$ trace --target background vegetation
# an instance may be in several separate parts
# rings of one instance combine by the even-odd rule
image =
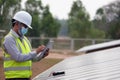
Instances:
[[[0,29],[2,29],[9,30],[11,27],[11,20],[15,12],[19,11],[20,10],[25,10],[29,12],[32,15],[33,19],[32,25],[33,29],[28,32],[27,36],[33,37],[38,37],[42,36],[49,37],[56,37],[60,36],[61,33],[59,32],[63,32],[59,30],[64,30],[64,32],[65,34],[61,34],[71,38],[91,38],[110,39],[108,38],[115,39],[119,39],[120,31],[120,10],[120,1],[115,1],[98,9],[96,12],[96,14],[93,20],[90,20],[90,18],[89,14],[86,10],[83,4],[82,4],[81,0],[78,0],[74,1],[68,16],[69,16],[69,18],[65,20],[60,20],[54,17],[53,16],[51,12],[49,10],[49,5],[43,6],[42,1],[43,0],[27,0],[25,4],[25,8],[22,8],[21,4],[22,0],[12,0],[14,1],[8,0],[0,0]],[[61,29],[62,27],[63,29]]]

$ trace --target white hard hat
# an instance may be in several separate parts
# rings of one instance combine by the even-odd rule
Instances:
[[[20,11],[16,13],[13,18],[14,19],[24,24],[30,28],[32,29],[31,25],[32,19],[32,17],[28,12],[24,11]]]

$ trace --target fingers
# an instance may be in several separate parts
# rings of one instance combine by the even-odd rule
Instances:
[[[37,54],[41,52],[45,47],[46,46],[43,45],[39,46],[36,50],[36,52]]]
[[[43,58],[49,55],[49,48],[48,48],[44,56],[43,57]]]
[[[49,52],[49,49],[48,49],[45,55],[46,56],[48,56]]]

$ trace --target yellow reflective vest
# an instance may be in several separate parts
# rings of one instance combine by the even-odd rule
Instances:
[[[32,64],[31,60],[22,62],[18,62],[12,59],[11,60],[11,55],[10,55],[4,51],[4,68],[5,78],[30,78],[32,74],[31,68]],[[31,52],[31,46],[29,40],[25,37],[23,38],[23,42],[21,42],[19,38],[17,38],[11,33],[8,34],[8,35],[13,37],[15,39],[16,43],[16,45],[19,50],[22,54],[29,54],[27,53]]]

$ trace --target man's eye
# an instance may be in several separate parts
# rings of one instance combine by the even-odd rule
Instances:
[[[27,26],[24,27],[27,28]]]

